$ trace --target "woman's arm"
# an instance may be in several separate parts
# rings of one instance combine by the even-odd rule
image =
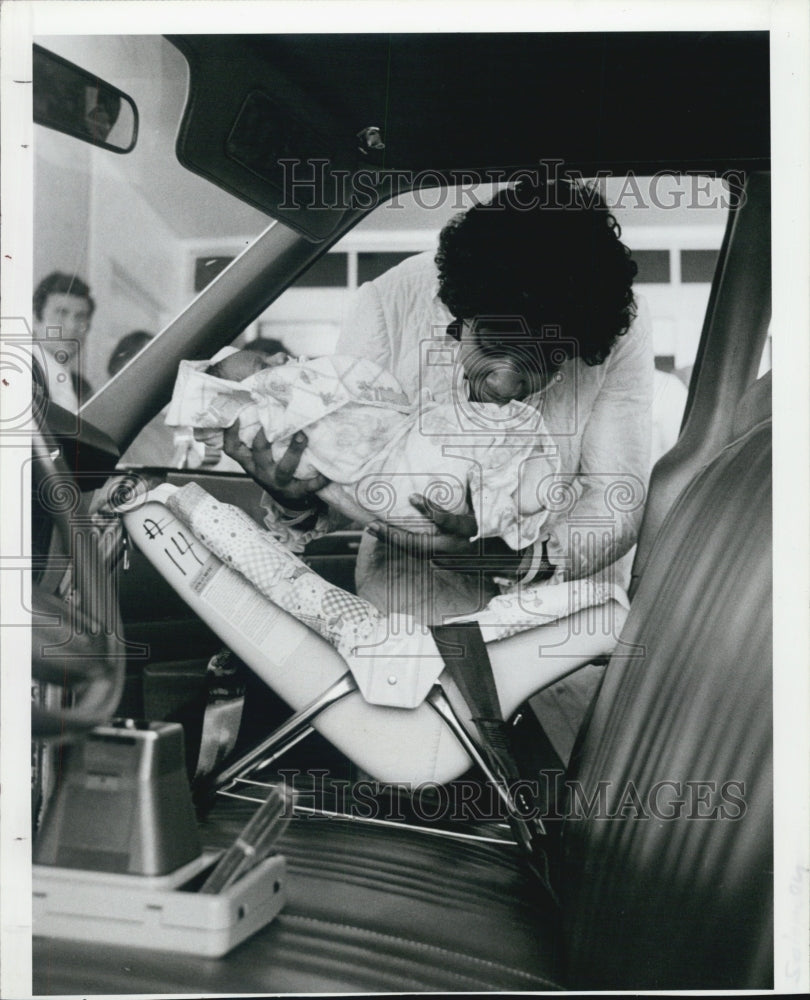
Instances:
[[[554,578],[561,580],[581,578],[603,569],[629,551],[635,543],[642,516],[650,465],[654,363],[650,320],[644,301],[639,304],[639,314],[628,333],[620,338],[606,362],[609,368],[586,425],[582,440],[579,472],[573,476],[561,476],[548,495],[549,515],[540,544],[544,542],[547,560],[554,568]]]

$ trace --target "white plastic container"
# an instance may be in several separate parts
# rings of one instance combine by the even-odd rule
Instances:
[[[216,958],[223,955],[274,919],[284,905],[286,864],[282,855],[270,856],[221,893],[207,894],[182,889],[211,867],[219,855],[209,853],[165,876],[142,876],[101,873],[39,865],[33,866],[33,934],[47,937],[144,948]]]

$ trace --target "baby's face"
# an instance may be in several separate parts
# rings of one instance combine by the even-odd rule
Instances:
[[[260,352],[247,349],[243,349],[218,362],[220,377],[227,380],[239,382],[264,369],[284,364],[288,360],[288,356],[283,353],[268,355]]]

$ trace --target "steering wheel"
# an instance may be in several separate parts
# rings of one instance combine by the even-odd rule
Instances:
[[[58,449],[54,450],[46,443],[46,428],[40,412],[32,438],[32,491],[51,523],[51,541],[44,578],[67,575],[56,571],[69,560],[70,583],[67,599],[41,583],[32,585],[32,679],[63,688],[62,708],[32,704],[32,738],[63,741],[109,720],[115,713],[123,691],[126,668],[126,658],[115,588],[110,586],[120,547],[120,523],[112,519],[106,524],[87,515],[73,516],[86,506],[74,476]]]

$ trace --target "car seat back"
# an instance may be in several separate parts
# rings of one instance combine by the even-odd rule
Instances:
[[[654,465],[632,571],[629,595],[633,597],[650,558],[659,531],[670,508],[690,481],[722,448],[735,439],[734,424],[736,408],[756,378],[769,326],[771,311],[771,274],[770,173],[751,173],[743,190],[735,192],[739,203],[730,216],[709,303],[678,443]]]
[[[579,989],[770,988],[773,974],[772,702],[771,421],[758,422],[769,396],[769,380],[761,380],[738,415],[743,434],[694,479],[670,512],[651,555],[618,646],[575,750],[568,776],[569,803],[562,835],[566,984]]]

